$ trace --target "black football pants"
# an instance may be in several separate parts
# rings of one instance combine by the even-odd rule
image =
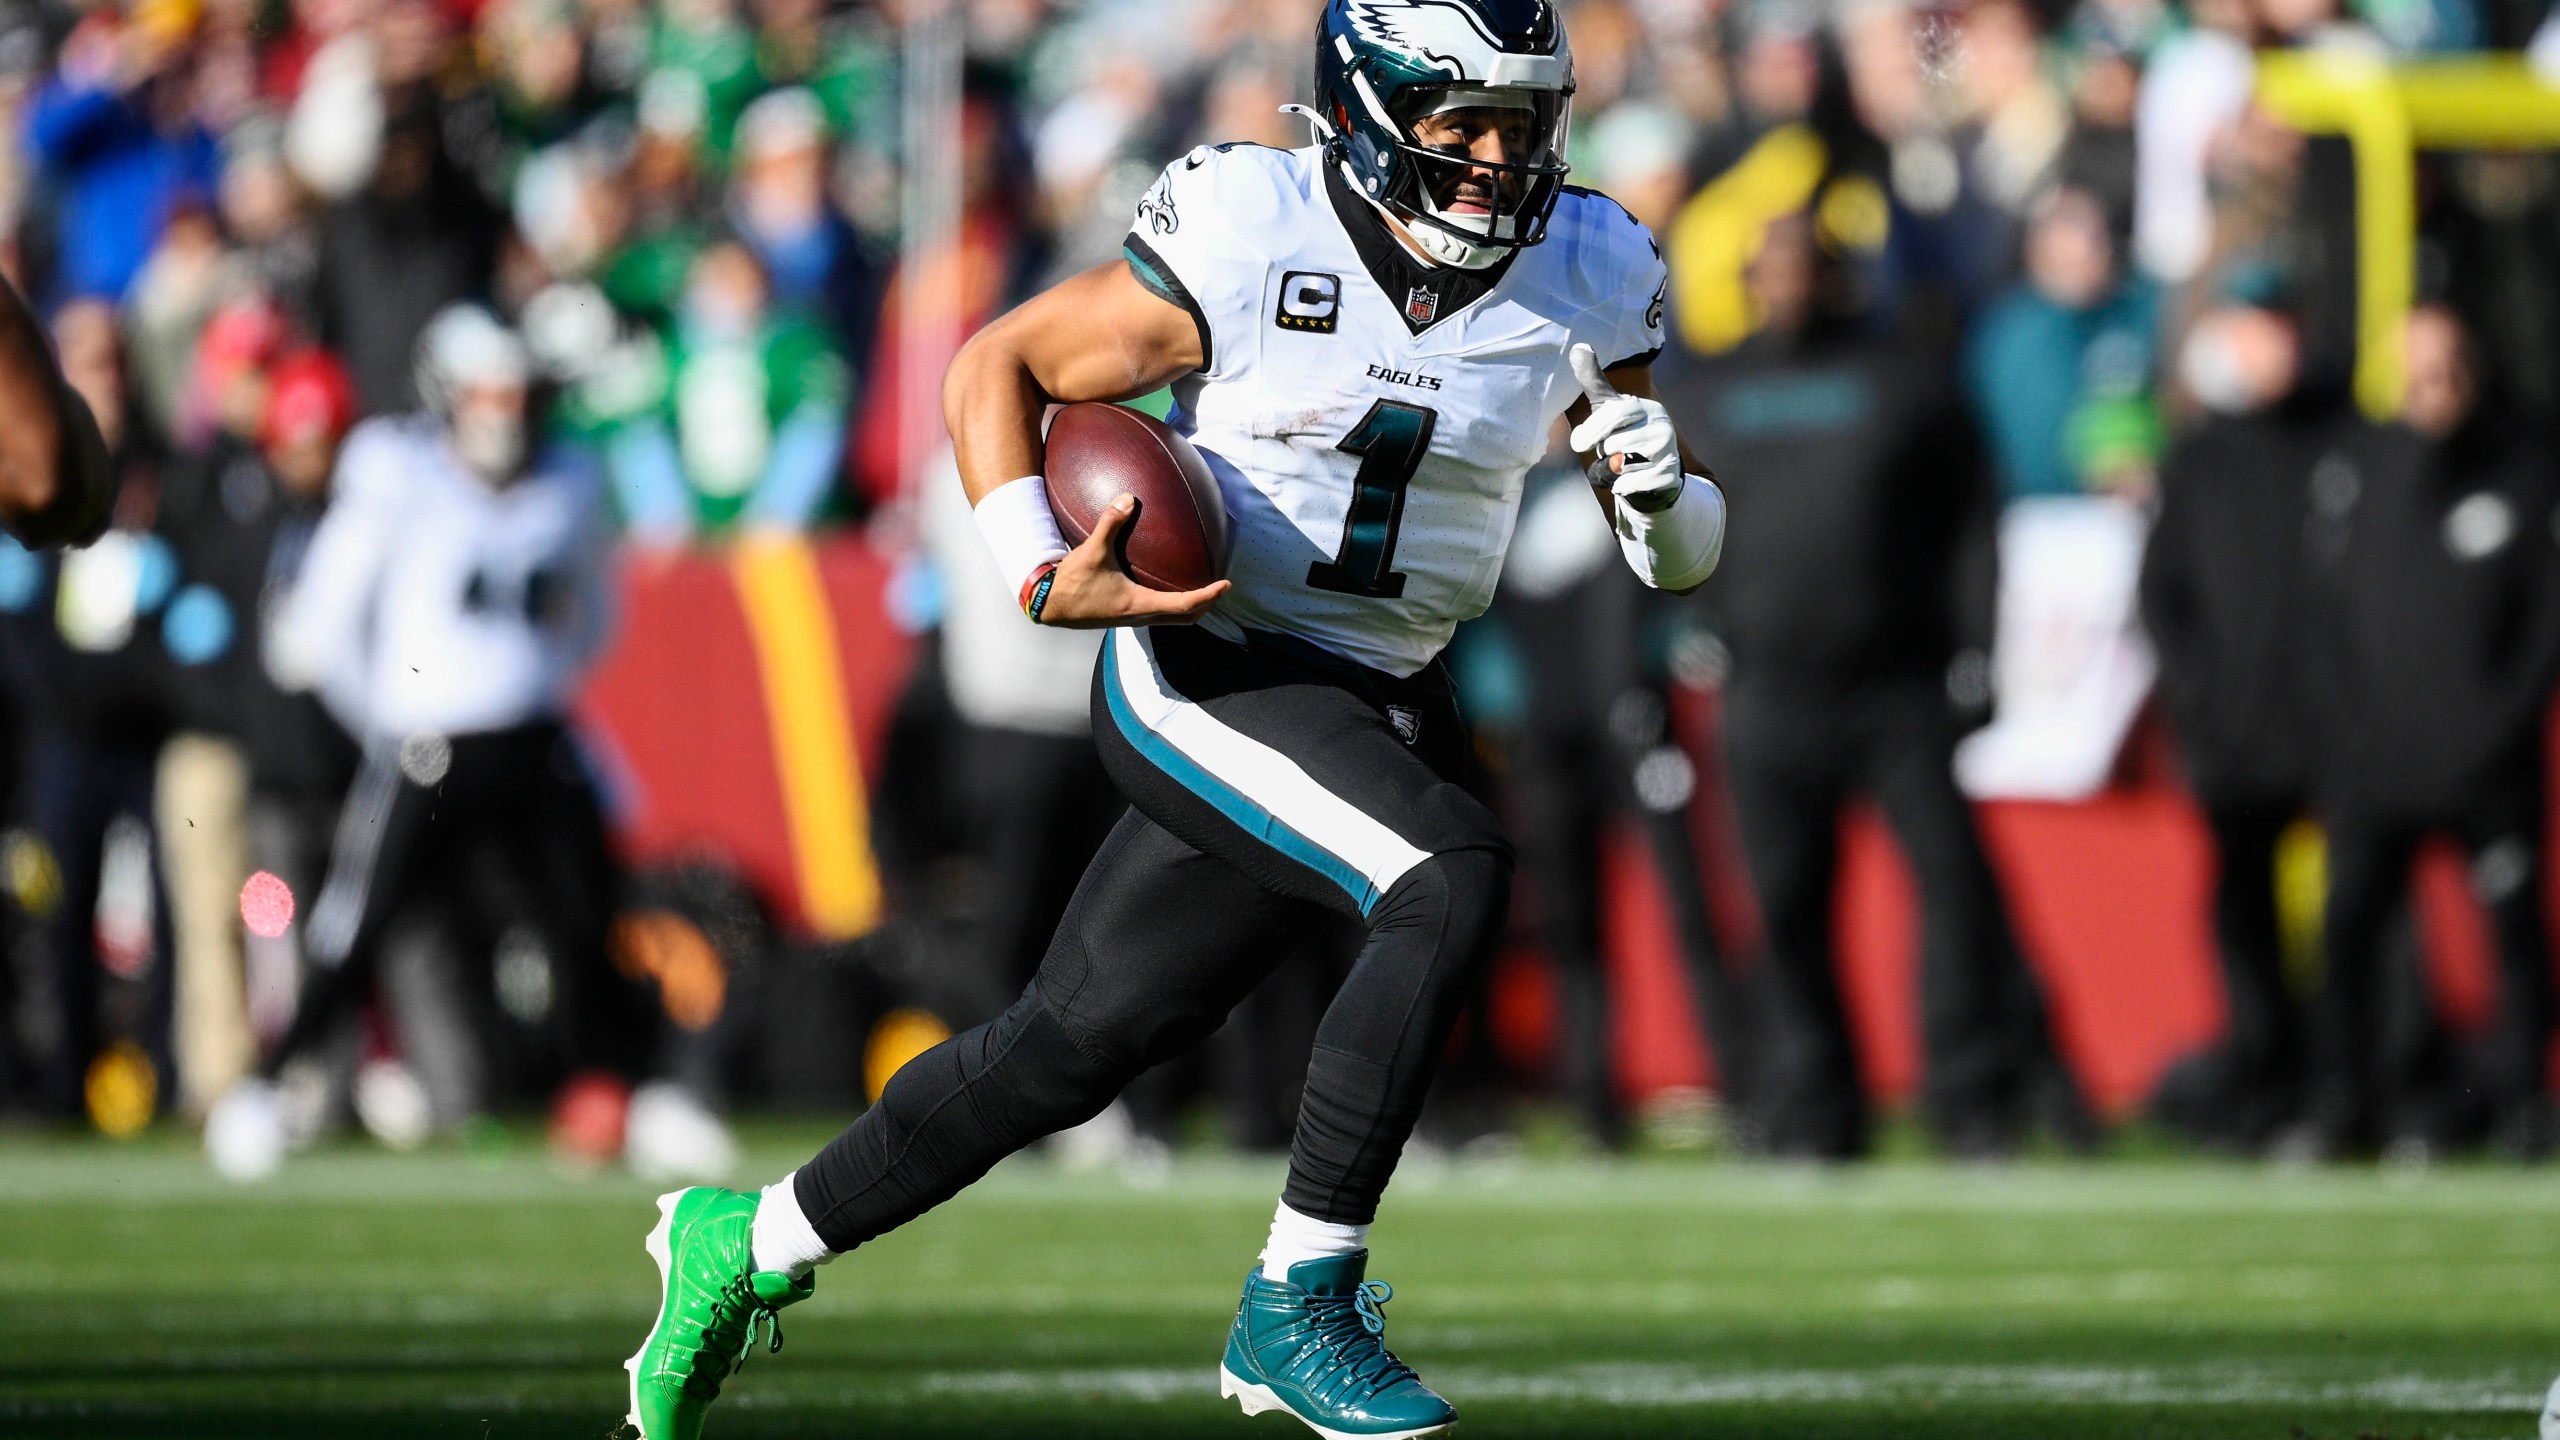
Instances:
[[[978,874],[970,918],[971,954],[945,981],[944,1013],[957,1025],[980,1023],[1005,1010],[1035,971],[1082,874],[1124,809],[1085,735],[1055,735],[973,724],[955,739],[962,772],[956,779],[963,837]]]
[[[1615,1083],[1607,977],[1603,960],[1603,843],[1614,816],[1630,814],[1642,823],[1682,951],[1725,1103],[1737,1115],[1749,1108],[1755,1060],[1743,986],[1730,969],[1715,925],[1692,827],[1691,804],[1698,787],[1694,764],[1671,741],[1666,700],[1654,691],[1630,687],[1611,708],[1604,733],[1528,727],[1515,743],[1508,780],[1516,810],[1523,867],[1531,879],[1559,986],[1559,1069],[1564,1092],[1592,1137],[1611,1146],[1624,1140],[1624,1118]]]
[[[574,741],[560,723],[544,721],[504,730],[370,745],[341,813],[325,884],[304,923],[307,972],[291,1023],[260,1066],[269,1077],[335,1027],[372,993],[383,937],[395,919],[416,900],[450,898],[491,874],[513,893],[504,898],[538,930],[550,959],[558,998],[552,1009],[565,1069],[607,1069],[634,1080],[643,1076],[658,1035],[656,1010],[648,991],[614,970],[607,936],[619,899],[620,873],[606,842],[602,813]]]
[[[1444,672],[1437,665],[1401,680],[1270,638],[1240,647],[1193,628],[1113,631],[1096,672],[1094,737],[1108,770],[1133,804],[1085,875],[1033,982],[1005,1014],[923,1053],[894,1076],[879,1102],[797,1173],[796,1198],[829,1247],[846,1251],[931,1209],[1027,1143],[1095,1116],[1138,1073],[1198,1043],[1308,932],[1353,918],[1367,938],[1316,1033],[1283,1199],[1302,1214],[1339,1223],[1370,1222],[1415,1120],[1456,1016],[1500,937],[1507,909],[1513,856],[1492,814],[1459,783],[1471,751]]]
[[[2544,772],[2538,761],[2527,761],[2482,790],[2485,799],[2461,811],[2427,819],[2375,817],[2341,809],[2328,817],[2329,891],[2325,917],[2326,974],[2316,1005],[2315,1102],[2328,1118],[2352,1130],[2391,1129],[2400,1121],[2392,1113],[2409,1087],[2392,1071],[2391,1021],[2411,1018],[2390,1014],[2389,929],[2409,897],[2411,865],[2424,838],[2445,833],[2462,845],[2471,862],[2471,882],[2492,928],[2500,979],[2499,1004],[2489,1029],[2480,1037],[2469,1077],[2490,1109],[2513,1105],[2542,1095],[2560,1002],[2555,1002],[2544,902]],[[2426,1006],[2422,984],[2403,1003]]]
[[[2304,811],[2298,802],[2207,800],[2203,808],[2215,843],[2217,870],[2212,908],[2229,1018],[2227,1041],[2236,1073],[2251,1086],[2289,1096],[2299,1085],[2305,1052],[2304,1023],[2285,979],[2277,902],[2277,856],[2283,833]]]
[[[2042,995],[2023,959],[1968,801],[1953,782],[1952,759],[1958,732],[1939,686],[1926,681],[1869,684],[1840,693],[1805,693],[1737,680],[1727,691],[1725,735],[1730,783],[1747,861],[1761,904],[1766,945],[1765,1000],[1771,1045],[1761,1083],[1772,1142],[1783,1151],[1838,1157],[1864,1149],[1867,1117],[1832,941],[1841,811],[1852,797],[1869,795],[1882,812],[1918,882],[1920,916],[1920,1027],[1924,1052],[1923,1109],[1943,1133],[2015,1107],[2035,1067],[2053,1054]]]

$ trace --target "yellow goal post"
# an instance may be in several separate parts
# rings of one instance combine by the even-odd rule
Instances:
[[[2420,149],[2498,150],[2515,151],[2560,148],[2560,91],[2537,76],[2518,53],[2482,53],[2393,61],[2363,53],[2317,50],[2263,52],[2258,59],[2256,94],[2268,114],[2307,134],[2335,134],[2349,140],[2353,158],[2357,268],[2357,355],[2353,385],[2360,406],[2377,418],[2397,413],[2403,381],[2399,334],[2414,292],[2416,223],[2415,154]]]

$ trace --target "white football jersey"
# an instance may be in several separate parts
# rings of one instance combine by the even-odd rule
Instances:
[[[359,736],[451,735],[496,730],[565,714],[578,681],[608,635],[611,598],[600,472],[570,452],[547,452],[521,480],[494,488],[460,466],[436,424],[419,415],[370,419],[351,431],[338,461],[331,500],[291,589],[279,597],[268,622],[268,665],[289,688],[319,682],[323,700]]]
[[[1141,283],[1190,310],[1203,335],[1205,366],[1174,384],[1170,426],[1191,439],[1219,481],[1234,535],[1229,592],[1201,622],[1232,641],[1251,631],[1278,632],[1400,677],[1421,670],[1493,595],[1528,469],[1544,454],[1552,425],[1580,393],[1566,359],[1572,343],[1590,343],[1606,366],[1645,361],[1661,348],[1664,265],[1649,233],[1612,200],[1570,186],[1559,199],[1546,238],[1488,273],[1425,266],[1408,255],[1314,147],[1288,151],[1244,144],[1201,148],[1170,166],[1140,204],[1124,253]]]

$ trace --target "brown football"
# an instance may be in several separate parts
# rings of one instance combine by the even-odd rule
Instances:
[[[1107,506],[1120,494],[1134,495],[1140,503],[1137,517],[1123,534],[1118,557],[1123,569],[1141,584],[1162,591],[1186,591],[1207,585],[1225,575],[1231,534],[1217,482],[1196,450],[1184,438],[1146,414],[1114,404],[1087,402],[1067,405],[1053,418],[1046,442],[1045,477],[1048,498],[1063,537],[1072,545],[1084,541]]]

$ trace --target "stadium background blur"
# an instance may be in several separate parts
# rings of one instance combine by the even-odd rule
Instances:
[[[2059,1053],[2068,1071],[2017,1102],[2076,1144],[2075,1090],[2111,1119],[2149,1112],[2210,1144],[2314,1153],[2549,1148],[2541,720],[2560,650],[2550,468],[2535,438],[2560,416],[2560,25],[2531,0],[2207,0],[2203,3],[1585,0],[1566,9],[1579,78],[1572,161],[1660,236],[1672,274],[1665,394],[1736,500],[1728,576],[1693,600],[1647,596],[1599,552],[1569,463],[1535,476],[1502,596],[1452,652],[1490,774],[1529,861],[1512,947],[1462,1034],[1429,1142],[1493,1147],[1549,1099],[1587,1136],[1846,1157],[1868,1144],[1861,1092],[1900,1105],[1973,1045]],[[292,443],[414,406],[411,346],[442,305],[483,298],[525,331],[553,395],[547,427],[605,465],[618,533],[619,626],[579,709],[589,759],[632,872],[614,960],[658,996],[677,1073],[720,1107],[848,1111],[919,1045],[1001,1008],[1115,805],[1081,738],[1086,649],[1019,629],[955,526],[934,381],[965,334],[1040,285],[1111,258],[1160,166],[1199,142],[1303,143],[1309,3],[833,4],[826,0],[139,0],[0,10],[0,258],[49,323],[127,474],[117,531],[77,558],[0,553],[11,748],[0,1112],[131,1132],[208,1106],[290,1018],[302,929],[345,778],[270,709],[272,685],[246,655],[318,498],[294,502]],[[547,1103],[563,1081],[548,955],[505,905],[434,895],[320,1080],[339,1125],[389,1062],[428,1118],[364,1119],[407,1144]],[[1282,1146],[1334,946],[1315,937],[1198,1058],[1149,1078],[1087,1148],[1141,1160],[1186,1137]],[[2040,993],[1983,1036],[1925,1017],[2004,954]],[[1949,1150],[2004,1152],[2024,1129],[1931,1114]],[[2321,940],[2353,920],[2356,985],[2325,984]],[[2443,555],[2499,578],[2432,609]],[[2179,550],[2151,536],[2184,487],[2198,494]],[[2356,596],[2424,623],[2350,624]]]

